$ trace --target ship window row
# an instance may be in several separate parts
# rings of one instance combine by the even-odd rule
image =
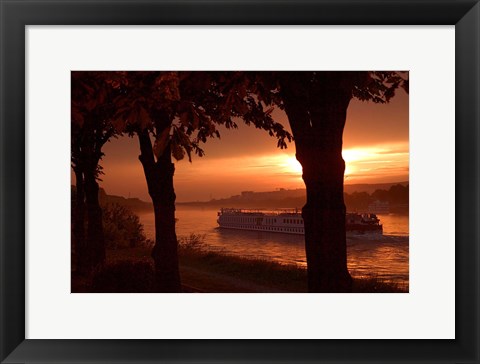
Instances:
[[[250,218],[244,217],[240,218],[235,216],[236,217],[228,217],[230,216],[226,217],[226,221],[231,221],[243,223],[257,223],[258,218]],[[303,224],[303,219],[283,219],[283,223],[288,224]],[[268,218],[264,220],[265,224],[272,224],[277,223],[277,219],[276,218],[272,218],[270,219]]]
[[[283,223],[290,224],[301,224],[303,223],[303,219],[283,219]]]
[[[257,223],[259,218],[254,218],[240,217],[242,218],[236,217],[232,217],[228,216],[224,218],[226,219],[226,221],[241,223]],[[277,219],[275,218],[273,219],[265,219],[265,223],[268,224],[273,224],[277,222]]]
[[[303,232],[303,229],[299,228],[286,228],[270,227],[266,226],[268,227],[263,228],[269,231],[280,231],[285,232],[283,231],[292,232],[299,232],[299,233]],[[261,227],[257,227],[260,229],[261,229]],[[257,228],[256,226],[255,228]]]
[[[279,227],[261,226],[256,225],[249,227],[252,229],[257,230],[261,230],[285,232],[294,232],[303,233],[303,229],[301,228],[287,228]],[[230,224],[230,227],[237,228],[244,228],[244,226],[237,224]]]
[[[277,219],[275,218],[266,218],[265,220],[265,224],[273,224],[277,222]]]

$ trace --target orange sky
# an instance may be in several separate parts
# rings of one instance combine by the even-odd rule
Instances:
[[[295,148],[292,142],[285,151],[276,148],[276,140],[263,131],[243,125],[240,121],[239,129],[235,130],[220,129],[221,140],[211,139],[203,146],[206,154],[203,158],[194,157],[192,163],[185,160],[176,163],[175,186],[178,201],[193,201],[227,197],[234,195],[246,190],[263,191],[270,191],[280,188],[304,188],[299,164],[295,159]],[[409,172],[408,122],[408,95],[400,89],[389,104],[381,105],[354,100],[350,103],[344,135],[344,158],[347,164],[345,184],[407,181]],[[138,159],[139,151],[137,138],[121,137],[106,144],[104,148],[105,157],[101,163],[104,168],[101,185],[110,194],[135,197],[150,201],[141,165]],[[275,119],[289,128],[286,116],[279,110],[274,112]]]

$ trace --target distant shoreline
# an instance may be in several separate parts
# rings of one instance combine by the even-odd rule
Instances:
[[[280,189],[275,191],[258,192],[252,191],[244,191],[239,195],[231,196],[227,198],[218,199],[214,199],[207,201],[188,201],[176,202],[177,207],[218,208],[224,207],[243,208],[266,209],[295,208],[301,208],[305,203],[306,189]],[[346,197],[346,203],[348,211],[366,211],[366,199],[377,190],[382,190],[386,191],[394,186],[400,185],[404,187],[408,186],[408,181],[401,182],[372,184],[350,184],[344,186]],[[102,205],[111,204],[118,204],[138,213],[153,212],[153,203],[136,198],[127,198],[122,196],[108,195],[104,189],[100,189],[99,199]],[[408,195],[405,201],[401,201],[404,203],[390,204],[390,210],[391,213],[408,214]],[[368,194],[368,197],[362,195]]]

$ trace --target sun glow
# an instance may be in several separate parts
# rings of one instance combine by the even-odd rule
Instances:
[[[302,173],[302,167],[301,165],[295,157],[290,156],[286,156],[285,158],[284,167],[289,170],[288,171],[292,173],[301,175]]]
[[[354,162],[356,161],[365,160],[374,155],[376,151],[370,148],[366,148],[364,149],[346,149],[342,151],[342,156],[346,163]]]
[[[380,179],[390,175],[395,176],[395,175],[402,176],[408,174],[409,156],[408,149],[408,145],[402,144],[397,145],[375,146],[376,147],[344,149],[342,155],[346,165],[345,172],[345,179],[351,182],[368,182],[369,178]]]

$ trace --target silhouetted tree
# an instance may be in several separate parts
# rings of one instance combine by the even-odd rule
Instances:
[[[403,204],[408,203],[409,195],[409,190],[408,186],[405,186],[398,184],[390,187],[388,194],[389,202],[393,204]]]
[[[399,86],[408,91],[408,73],[386,72],[312,72],[286,72],[258,73],[262,87],[257,90],[260,98],[267,104],[276,104],[286,111],[294,138],[296,149],[296,157],[303,167],[303,179],[306,185],[307,201],[302,210],[305,227],[305,237],[309,292],[348,292],[351,288],[351,277],[347,268],[345,217],[345,209],[343,189],[345,164],[342,155],[342,139],[348,106],[353,96],[363,101],[372,101],[376,103],[384,103],[389,101]]]
[[[220,136],[215,124],[221,124],[229,128],[237,128],[234,118],[241,117],[245,123],[254,125],[267,131],[278,138],[278,145],[282,147],[286,146],[285,139],[292,139],[280,124],[274,122],[270,115],[272,109],[264,110],[263,105],[249,91],[249,80],[240,72],[120,72],[115,74],[113,83],[121,92],[122,96],[116,100],[117,111],[114,123],[117,130],[126,131],[138,137],[141,151],[139,158],[143,167],[149,193],[153,201],[155,220],[155,244],[152,254],[155,263],[157,290],[164,292],[177,292],[181,290],[178,260],[178,244],[175,228],[175,195],[173,182],[174,170],[172,156],[177,160],[182,160],[186,154],[191,162],[192,153],[204,155],[199,143],[205,143],[208,138]]]
[[[371,196],[366,192],[354,192],[351,194],[344,193],[344,197],[345,205],[350,209],[366,211],[368,207],[369,203],[373,202]]]
[[[383,201],[389,201],[389,196],[388,191],[381,189],[377,189],[372,193],[372,197],[374,200]]]
[[[112,114],[112,96],[100,73],[92,72],[71,72],[71,160],[76,179],[76,196],[74,209],[73,234],[76,246],[77,264],[79,271],[85,273],[95,267],[104,263],[105,259],[105,246],[102,221],[102,211],[100,207],[98,196],[99,187],[97,180],[101,171],[99,162],[103,155],[102,150],[103,145],[116,133],[109,121]],[[85,220],[86,222],[86,235],[85,232]]]

